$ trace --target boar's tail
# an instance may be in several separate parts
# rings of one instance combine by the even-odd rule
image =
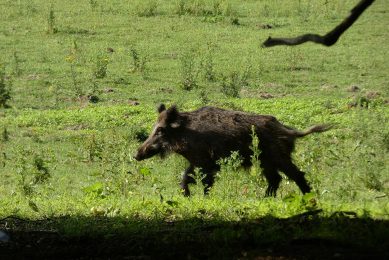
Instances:
[[[334,125],[332,124],[322,124],[320,125],[315,125],[304,131],[299,131],[297,130],[293,131],[293,135],[297,137],[303,137],[312,133],[317,133],[324,132],[331,129]]]

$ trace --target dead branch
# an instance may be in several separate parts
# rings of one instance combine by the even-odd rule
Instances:
[[[322,44],[326,46],[331,46],[336,43],[339,38],[358,18],[375,0],[362,0],[351,10],[351,14],[346,18],[337,26],[334,29],[323,36],[316,34],[311,34],[311,33],[303,35],[293,38],[273,38],[269,37],[264,43],[263,41],[262,47],[270,47],[278,45],[297,45],[302,44],[309,41],[316,43]]]

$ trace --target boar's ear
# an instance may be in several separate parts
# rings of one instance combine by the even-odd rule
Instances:
[[[158,113],[160,113],[166,110],[166,108],[164,104],[160,104],[157,109]]]
[[[167,110],[167,121],[170,126],[170,127],[175,128],[179,128],[181,125],[181,120],[179,114],[179,113],[176,106],[174,105]]]

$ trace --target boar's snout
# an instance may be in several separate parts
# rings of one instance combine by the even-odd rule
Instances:
[[[160,153],[161,148],[159,144],[150,144],[146,143],[140,147],[134,157],[135,160],[140,161],[147,159],[159,153]]]
[[[135,161],[136,160],[139,161],[143,160],[143,159],[139,152],[134,156]]]
[[[145,148],[144,150],[142,146],[140,149],[139,147],[139,149],[134,157],[135,160],[140,161],[144,160],[144,159],[148,158],[147,154],[145,150]]]

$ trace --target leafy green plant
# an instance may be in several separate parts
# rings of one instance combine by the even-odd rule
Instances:
[[[295,194],[290,195],[283,199],[284,202],[288,203],[287,205],[291,211],[297,212],[301,212],[302,210],[306,211],[306,210],[310,211],[317,210],[318,208],[318,201],[314,193],[307,193],[302,196],[300,195],[293,195]]]
[[[238,171],[241,166],[243,159],[238,151],[233,151],[229,157],[219,159],[217,162],[220,166],[220,172],[218,175],[219,182],[222,178],[226,186],[222,189],[221,193],[223,197],[234,200],[233,198],[239,193],[240,188],[236,180],[236,178]]]
[[[85,187],[82,190],[87,197],[91,200],[99,199],[103,199],[106,198],[106,192],[105,194],[104,184],[101,182],[97,182],[93,184]]]
[[[251,175],[256,177],[260,175],[260,162],[259,157],[261,153],[261,151],[259,147],[259,144],[260,140],[255,131],[255,126],[252,126],[251,129],[251,133],[252,143],[250,147],[251,152],[252,150],[251,161],[252,166],[251,169]]]
[[[220,165],[221,169],[221,171],[230,172],[236,172],[237,170],[241,165],[243,161],[243,160],[238,151],[232,151],[230,157],[222,158],[218,160],[218,164]]]

